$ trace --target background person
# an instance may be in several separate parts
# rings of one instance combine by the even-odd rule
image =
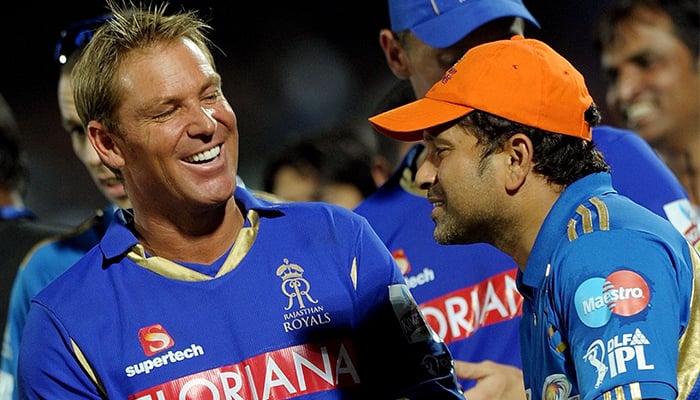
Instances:
[[[700,3],[696,0],[615,0],[597,21],[594,31],[594,47],[600,55],[601,66],[607,81],[606,101],[609,109],[618,124],[639,133],[658,153],[682,183],[695,207],[700,207]]]
[[[428,151],[416,174],[416,183],[427,192],[427,200],[432,204],[433,238],[443,245],[487,242],[513,257],[518,266],[517,286],[524,299],[520,335],[525,387],[529,398],[621,398],[657,399],[696,398],[700,393],[696,361],[687,356],[696,348],[700,314],[694,295],[700,287],[700,255],[671,223],[614,190],[609,167],[592,140],[592,129],[600,120],[600,114],[587,89],[583,76],[567,61],[543,42],[518,36],[473,47],[422,99],[369,118],[378,131],[391,137],[413,141],[422,137]],[[637,295],[610,296],[611,292],[629,294],[632,287]]]
[[[3,340],[2,360],[0,364],[0,399],[19,399],[19,394],[16,389],[17,359],[21,342],[21,337],[32,298],[53,279],[62,273],[99,242],[111,220],[116,208],[130,208],[130,204],[123,185],[112,171],[104,165],[91,145],[78,115],[73,98],[73,84],[71,73],[84,47],[90,39],[95,29],[112,16],[105,15],[76,22],[62,30],[55,50],[55,60],[60,70],[58,83],[57,98],[63,127],[70,137],[74,153],[84,166],[97,187],[109,202],[108,206],[97,211],[70,232],[43,243],[35,249],[22,265],[12,286],[7,316],[6,331]]]
[[[133,209],[119,209],[98,245],[33,298],[19,354],[18,386],[24,398],[90,398],[201,397],[282,398],[368,398],[463,399],[454,377],[449,350],[431,332],[420,314],[390,254],[364,219],[341,207],[320,203],[271,203],[259,200],[237,183],[238,142],[237,117],[222,92],[221,76],[216,72],[206,33],[211,28],[191,10],[167,15],[165,5],[125,10],[110,0],[108,5],[115,18],[101,25],[85,49],[72,74],[77,111],[99,158],[122,178]],[[392,380],[385,379],[386,359],[398,368]]]
[[[332,128],[307,134],[282,146],[267,159],[263,171],[263,190],[288,201],[322,201],[352,209],[361,201],[376,190],[378,182],[382,183],[387,178],[388,168],[383,169],[375,164],[375,152],[370,144],[366,143],[359,133],[343,128]]]
[[[22,144],[21,133],[16,123],[12,110],[4,97],[0,94],[0,251],[2,255],[0,263],[0,328],[4,328],[11,287],[19,266],[22,261],[34,246],[43,240],[66,231],[67,227],[41,222],[32,211],[25,207],[24,200],[30,176],[27,161],[27,154]],[[0,376],[0,388],[2,379]]]

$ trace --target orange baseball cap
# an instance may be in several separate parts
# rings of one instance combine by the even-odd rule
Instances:
[[[508,40],[494,41],[472,48],[426,93],[425,97],[369,118],[370,123],[380,132],[389,137],[404,141],[422,140],[424,130],[458,119],[477,109],[525,125],[557,133],[591,140],[591,126],[585,121],[584,114],[593,102],[582,75],[564,58],[543,42],[517,35]]]

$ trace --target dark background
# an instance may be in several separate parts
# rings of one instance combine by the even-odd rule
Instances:
[[[170,8],[196,9],[214,28],[211,37],[220,50],[214,52],[218,69],[224,80],[224,92],[237,114],[241,142],[239,173],[249,187],[260,188],[262,166],[266,156],[273,149],[294,136],[342,122],[374,135],[366,121],[380,97],[396,81],[385,63],[378,41],[378,30],[389,25],[386,0],[360,3],[348,2],[323,2],[315,0],[288,2],[237,2],[233,0],[170,1]],[[23,133],[24,143],[30,157],[32,174],[26,204],[43,219],[74,225],[107,203],[71,150],[70,139],[61,127],[56,95],[58,68],[53,59],[54,46],[61,29],[70,22],[98,15],[105,11],[104,1],[82,1],[24,2],[4,6],[0,12],[3,64],[0,90],[12,108]],[[592,49],[590,35],[592,24],[609,0],[585,1],[524,0],[543,29],[528,29],[527,36],[544,40],[572,62],[586,77],[590,89],[598,104],[603,107],[603,85],[597,58]]]

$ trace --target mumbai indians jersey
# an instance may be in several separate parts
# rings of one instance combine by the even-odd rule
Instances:
[[[426,200],[426,194],[413,185],[414,158],[423,145],[419,144],[409,151],[396,172],[378,191],[363,201],[354,211],[367,218],[374,229],[392,252],[404,274],[406,281],[429,323],[448,345],[455,359],[473,361],[490,360],[522,368],[518,331],[522,299],[515,285],[517,266],[511,258],[488,244],[456,245],[439,245],[433,239],[434,224],[429,216],[433,206]],[[668,219],[700,249],[697,215],[693,215],[686,193],[675,177],[644,140],[633,132],[604,126],[593,128],[594,141],[611,166],[613,185],[621,193]],[[474,381],[461,381],[465,389],[474,386]]]
[[[319,203],[269,203],[256,199],[240,186],[234,194],[247,219],[231,250],[211,265],[181,264],[146,254],[133,233],[129,211],[119,211],[99,245],[35,297],[28,316],[19,357],[19,389],[27,398],[105,398],[142,400],[185,399],[339,399],[364,398],[463,399],[453,374],[449,350],[426,325],[391,256],[364,219],[340,207]]]
[[[669,222],[613,191],[609,173],[596,173],[588,176],[568,186],[551,209],[540,230],[523,273],[518,272],[518,286],[525,299],[521,321],[521,347],[525,364],[524,371],[525,387],[530,399],[675,399],[698,398],[698,386],[692,392],[700,371],[698,353],[700,342],[700,282],[694,274],[700,273],[700,255]]]

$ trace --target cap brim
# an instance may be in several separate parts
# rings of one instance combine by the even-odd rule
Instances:
[[[413,102],[379,114],[369,118],[369,122],[381,133],[391,138],[403,141],[418,141],[423,139],[423,131],[430,128],[452,121],[469,113],[475,109],[466,106],[446,102],[429,98],[423,98]]]
[[[440,48],[450,47],[476,29],[485,24],[496,19],[506,17],[521,17],[538,28],[540,27],[538,22],[521,2],[509,0],[477,0],[465,3],[414,27],[410,29],[416,36],[431,47]]]

